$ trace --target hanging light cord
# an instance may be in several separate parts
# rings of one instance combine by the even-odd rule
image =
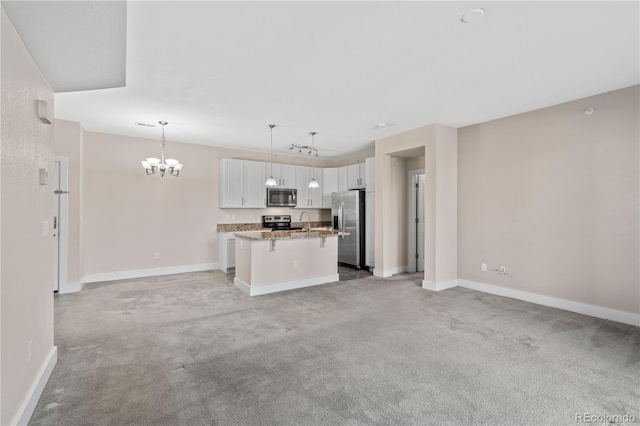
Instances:
[[[270,175],[273,176],[272,170],[273,162],[273,138],[272,136],[273,128],[276,126],[272,124],[269,125],[270,129],[271,148],[270,151]]]
[[[162,141],[161,148],[161,163],[164,164],[165,160],[165,154],[164,152],[166,143],[165,142],[165,138],[164,129],[166,124],[169,124],[166,122],[162,121],[158,122],[161,124],[162,128],[162,132],[161,143]]]
[[[314,137],[316,133],[317,132],[310,132],[310,134],[312,137],[312,148],[315,152],[315,148]],[[312,156],[312,179],[314,179],[315,172],[314,171],[314,156]],[[316,154],[317,156],[317,152],[316,150]]]

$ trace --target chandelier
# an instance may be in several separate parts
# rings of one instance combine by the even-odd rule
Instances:
[[[165,159],[164,149],[165,151],[165,141],[164,126],[168,124],[166,121],[159,121],[159,123],[162,127],[161,150],[161,158],[147,158],[141,162],[145,170],[147,175],[152,175],[159,171],[161,176],[163,178],[166,171],[173,176],[177,177],[184,165],[177,160],[173,159]]]

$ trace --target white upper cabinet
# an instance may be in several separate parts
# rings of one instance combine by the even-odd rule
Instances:
[[[266,163],[261,162],[231,159],[222,159],[220,163],[220,208],[261,208],[265,207],[266,198],[266,192],[264,184],[266,177]]]
[[[348,180],[348,166],[346,166],[338,168],[338,192],[343,192],[348,190],[349,189]]]
[[[323,184],[321,188],[323,197],[322,206],[324,208],[332,208],[332,192],[339,192],[338,177],[339,168],[324,168],[323,171]]]
[[[297,190],[297,208],[309,208],[309,190],[308,186],[309,180],[309,167],[303,166],[295,166],[295,171],[296,183],[295,187]]]
[[[319,188],[308,188],[308,194],[310,202],[310,207],[315,208],[323,208],[323,191],[324,185],[323,174],[323,170],[320,168],[315,168],[310,174],[310,180],[313,176],[319,185]]]
[[[348,182],[348,189],[352,189],[365,188],[366,186],[366,167],[365,163],[360,163],[348,166],[347,176]]]
[[[312,208],[322,208],[323,196],[322,198],[323,178],[322,168],[314,168],[312,173],[312,167],[300,166],[296,166],[297,208],[305,209]],[[308,188],[308,184],[313,176],[321,187],[318,188]]]
[[[266,167],[267,163],[254,161],[245,161],[244,168],[244,207],[251,208],[262,208],[266,207],[266,189],[265,185],[266,177]]]
[[[370,157],[365,160],[365,168],[366,166],[365,175],[365,180],[367,192],[375,191],[375,157]]]
[[[296,183],[295,180],[295,170],[296,166],[292,165],[282,164],[273,164],[273,176],[276,180],[278,187],[289,188],[295,188]],[[267,177],[271,175],[271,164],[267,162],[266,169]]]
[[[220,208],[239,208],[244,207],[244,160],[226,159],[222,159],[220,163]]]

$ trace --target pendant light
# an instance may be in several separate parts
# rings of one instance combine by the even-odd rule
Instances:
[[[308,188],[319,188],[319,183],[315,180],[314,175],[314,157],[318,155],[317,154],[317,150],[315,150],[314,136],[315,136],[316,132],[309,132],[312,137],[312,149],[316,154],[312,156],[312,152],[310,149],[309,154],[311,155],[312,161],[312,175],[311,173],[312,178],[308,185]]]
[[[275,178],[273,176],[273,171],[272,173],[273,167],[273,129],[276,125],[271,124],[269,125],[270,129],[271,138],[270,157],[270,177],[266,180],[265,185],[266,186],[271,186],[269,187],[277,186],[277,182]]]

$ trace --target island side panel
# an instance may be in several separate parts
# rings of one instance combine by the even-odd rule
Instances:
[[[338,236],[330,236],[326,238],[324,247],[321,247],[321,237],[284,239],[276,240],[275,251],[270,251],[271,244],[270,240],[252,241],[252,256],[251,260],[252,268],[250,285],[254,287],[266,285],[306,280],[313,278],[337,275],[338,271]],[[297,260],[298,268],[294,267]]]
[[[235,270],[235,277],[247,285],[251,285],[252,273],[252,241],[242,238],[236,238],[236,242],[235,249],[236,257],[235,261],[236,265]]]

